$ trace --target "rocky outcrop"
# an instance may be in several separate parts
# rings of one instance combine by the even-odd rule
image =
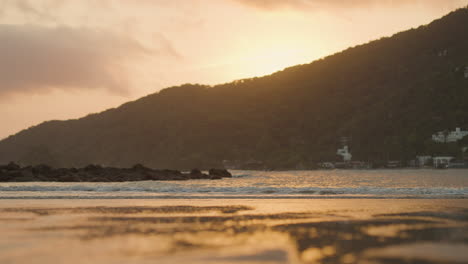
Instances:
[[[4,165],[0,165],[0,182],[42,182],[46,181],[51,182],[113,182],[136,181],[166,181],[183,180],[206,179],[221,179],[233,176],[226,170],[211,169],[207,175],[196,168],[189,173],[185,173],[175,170],[157,170],[146,167],[140,164],[135,165],[131,168],[121,168],[103,167],[99,165],[91,165],[81,168],[53,168],[45,164],[33,166],[22,167],[14,163]]]
[[[210,177],[211,175],[211,179],[215,179],[230,178],[232,177],[231,173],[230,173],[225,169],[210,169],[209,172]]]

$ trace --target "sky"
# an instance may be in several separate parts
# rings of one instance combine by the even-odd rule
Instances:
[[[61,120],[77,118],[108,109],[168,87],[188,83],[217,84],[250,77],[266,75],[290,66],[307,63],[350,47],[428,23],[458,8],[468,6],[468,0],[0,0],[0,139],[47,120]]]

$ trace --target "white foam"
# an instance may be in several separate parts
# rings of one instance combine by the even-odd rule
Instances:
[[[336,188],[304,187],[300,188],[284,187],[211,187],[189,188],[180,185],[160,187],[148,187],[128,186],[124,184],[116,185],[105,183],[95,183],[67,186],[66,185],[58,186],[37,183],[33,185],[22,185],[0,186],[0,192],[33,192],[52,193],[56,192],[79,193],[85,192],[98,193],[171,193],[176,194],[180,193],[191,194],[214,194],[218,195],[222,194],[231,195],[260,195],[264,194],[287,195],[373,195],[377,196],[382,195],[401,195],[424,196],[468,196],[468,188],[396,188],[374,187]]]

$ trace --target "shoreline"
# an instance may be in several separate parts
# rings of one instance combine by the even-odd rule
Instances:
[[[181,200],[222,200],[226,199],[235,200],[298,200],[296,199],[303,200],[463,200],[468,199],[466,196],[442,196],[438,197],[434,196],[430,197],[424,196],[363,196],[365,195],[357,196],[293,196],[295,195],[287,196],[268,196],[264,195],[240,196],[242,195],[234,196],[223,195],[215,196],[185,196],[181,195],[141,196],[81,196],[75,195],[77,196],[0,196],[0,200],[174,200],[172,199]]]

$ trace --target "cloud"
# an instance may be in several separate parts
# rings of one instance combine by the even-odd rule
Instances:
[[[272,10],[288,8],[296,9],[303,8],[309,8],[311,3],[308,2],[310,1],[304,0],[233,0],[240,3],[244,5],[260,9],[268,10]]]
[[[49,13],[44,11],[37,8],[33,5],[27,0],[14,0],[14,4],[18,10],[19,10],[23,13],[27,13],[33,15],[33,16],[43,20],[50,21],[54,21],[55,19],[56,18]]]
[[[141,46],[138,42],[127,37],[108,32],[83,28],[59,27],[52,28],[32,25],[0,25],[0,99],[12,94],[23,93],[37,93],[46,92],[52,89],[74,90],[79,89],[106,89],[113,93],[124,94],[128,92],[128,75],[126,63],[148,55],[150,51]]]
[[[269,11],[282,9],[305,10],[325,10],[331,8],[344,8],[380,6],[396,6],[412,4],[418,4],[433,7],[448,7],[452,8],[466,4],[468,1],[464,0],[231,0],[247,6],[263,10],[269,10]]]
[[[64,4],[64,0],[51,0],[38,2],[37,0],[33,3],[33,1],[29,0],[3,0],[0,5],[0,18],[8,12],[14,10],[32,19],[39,20],[37,21],[55,22],[57,18],[55,17],[54,12],[51,12],[51,10],[56,10]]]

